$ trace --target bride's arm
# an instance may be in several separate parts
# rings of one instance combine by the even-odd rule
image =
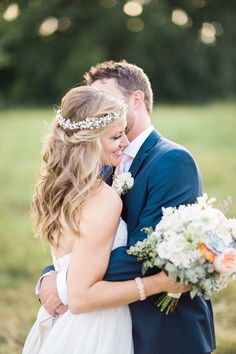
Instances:
[[[108,282],[102,280],[107,268],[114,238],[118,226],[122,204],[116,193],[106,189],[90,200],[86,205],[81,222],[81,235],[75,240],[68,271],[67,283],[68,293],[68,305],[72,313],[80,313],[115,307],[140,300],[139,292],[137,288],[135,280],[131,280],[122,282]],[[162,272],[154,276],[143,278],[143,282],[147,296],[168,290],[170,286],[169,280]],[[179,292],[179,285],[176,291]]]

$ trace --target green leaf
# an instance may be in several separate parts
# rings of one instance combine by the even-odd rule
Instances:
[[[178,273],[179,279],[180,277],[180,282],[183,283],[184,281],[184,270],[182,270]]]
[[[176,273],[177,269],[175,265],[169,262],[165,265],[165,268],[169,273],[174,272]]]
[[[147,263],[143,263],[142,268],[142,273],[143,275],[147,272],[148,268],[146,264]]]
[[[190,296],[192,300],[197,294],[197,289],[196,288],[192,288],[191,292],[190,290]]]
[[[176,272],[169,272],[170,279],[172,284],[174,284],[176,279]]]

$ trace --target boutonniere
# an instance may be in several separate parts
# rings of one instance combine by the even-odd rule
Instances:
[[[132,187],[134,183],[134,179],[131,174],[130,172],[126,172],[116,176],[113,176],[113,180],[112,187],[116,190],[119,195],[123,195],[127,193]]]

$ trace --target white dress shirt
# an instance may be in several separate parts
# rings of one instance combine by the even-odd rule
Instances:
[[[154,129],[155,128],[151,125],[150,125],[139,135],[124,149],[123,153],[133,158],[132,159],[132,160],[127,161],[124,166],[124,172],[128,172],[133,161],[141,147],[147,138],[151,133]]]
[[[145,141],[154,129],[155,128],[151,125],[150,125],[139,135],[125,148],[123,152],[131,157],[132,157],[124,166],[124,172],[126,172],[129,170],[132,163],[139,150]],[[65,269],[59,272],[58,272],[56,285],[57,283],[57,288],[58,294],[63,304],[67,305],[67,285],[66,281],[67,275],[67,269]],[[37,294],[38,292],[38,286],[36,292]]]

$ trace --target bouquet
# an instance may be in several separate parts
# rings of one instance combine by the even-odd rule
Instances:
[[[203,196],[198,198],[196,203],[185,206],[163,208],[163,216],[160,222],[155,229],[147,228],[145,230],[149,236],[143,241],[139,241],[128,250],[128,254],[136,256],[138,260],[143,262],[143,273],[154,266],[159,268],[169,275],[172,281],[178,278],[182,284],[191,285],[190,297],[193,298],[197,295],[207,299],[227,286],[231,280],[236,279],[236,219],[227,219],[224,214],[220,210],[213,207],[215,198],[209,199],[206,193]],[[173,312],[177,304],[181,294],[164,294],[157,304],[161,311],[166,313]]]

